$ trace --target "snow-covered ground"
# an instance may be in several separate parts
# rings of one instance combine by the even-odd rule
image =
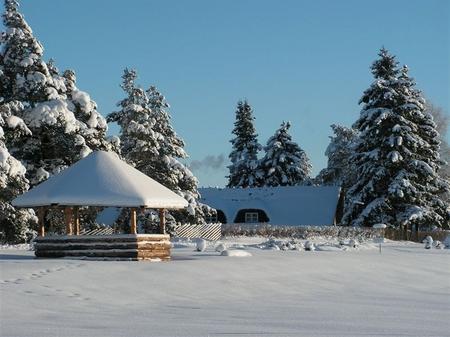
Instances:
[[[195,252],[195,242],[177,242],[173,251],[173,261],[165,263],[92,261],[59,259],[33,259],[33,252],[20,249],[4,249],[0,251],[0,284],[1,288],[0,311],[0,335],[5,337],[100,336],[375,336],[450,336],[450,250],[424,249],[422,244],[395,242],[385,243],[381,255],[374,244],[364,244],[356,249],[346,246],[342,248],[325,240],[316,240],[318,251],[278,250],[273,246],[282,246],[279,241],[261,245],[263,238],[242,238],[224,241],[225,247],[245,251],[250,254],[222,254],[209,245],[204,252]]]

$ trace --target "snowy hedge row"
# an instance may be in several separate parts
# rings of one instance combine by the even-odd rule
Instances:
[[[222,236],[253,236],[276,237],[288,237],[293,238],[306,239],[319,236],[324,237],[329,237],[346,239],[350,238],[357,239],[361,241],[373,238],[376,234],[372,228],[356,227],[328,226],[290,226],[262,224],[222,224]]]

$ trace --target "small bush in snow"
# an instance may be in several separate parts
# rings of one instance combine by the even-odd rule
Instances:
[[[215,251],[221,253],[226,250],[226,248],[225,244],[221,243],[220,243],[215,247]]]
[[[448,235],[444,241],[443,243],[445,248],[448,249],[450,249],[450,235]]]
[[[443,248],[442,244],[439,240],[435,240],[433,243],[433,247],[437,249],[441,249]]]
[[[357,248],[359,244],[357,240],[351,239],[349,242],[349,246],[352,248]]]
[[[313,242],[309,241],[306,241],[304,245],[306,251],[313,251],[315,250],[315,246]]]
[[[433,245],[433,238],[431,236],[427,236],[423,241],[424,244],[425,242],[425,249],[431,249]]]

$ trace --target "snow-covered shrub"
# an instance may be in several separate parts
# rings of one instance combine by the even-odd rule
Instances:
[[[433,243],[433,247],[437,249],[442,249],[443,247],[441,241],[437,240],[436,239]]]
[[[218,243],[215,248],[215,251],[220,253],[227,249],[225,244],[223,243]]]
[[[313,242],[308,240],[308,241],[305,242],[304,247],[306,251],[313,251],[315,250],[315,246]]]
[[[280,238],[285,238],[306,239],[319,236],[346,240],[354,239],[360,242],[362,242],[373,239],[377,234],[372,228],[339,226],[292,226],[270,225],[259,225],[237,224],[222,224],[222,233],[225,237],[238,236],[261,236],[269,238],[273,237]]]
[[[434,241],[432,237],[431,236],[427,236],[423,241],[424,244],[425,242],[425,249],[431,249],[433,247],[433,243]]]
[[[349,242],[349,246],[352,248],[357,248],[359,245],[358,241],[354,239],[351,239]]]
[[[444,241],[443,243],[445,248],[448,249],[450,249],[450,235],[448,235]]]

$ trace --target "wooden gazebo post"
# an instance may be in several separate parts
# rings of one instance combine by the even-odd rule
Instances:
[[[70,207],[65,207],[64,210],[64,214],[66,229],[66,235],[72,235],[73,233],[73,228],[72,224],[73,220],[72,208]]]
[[[133,234],[137,234],[136,217],[136,209],[134,208],[132,208],[130,213],[130,233]]]
[[[75,231],[75,235],[80,235],[80,229],[79,212],[79,207],[74,207],[74,212],[73,216]]]
[[[39,225],[38,232],[38,236],[43,237],[45,236],[45,228],[44,224],[45,220],[45,207],[39,207],[38,212],[38,227]]]
[[[165,210],[163,209],[159,209],[160,228],[160,233],[162,234],[166,234],[165,227]]]

